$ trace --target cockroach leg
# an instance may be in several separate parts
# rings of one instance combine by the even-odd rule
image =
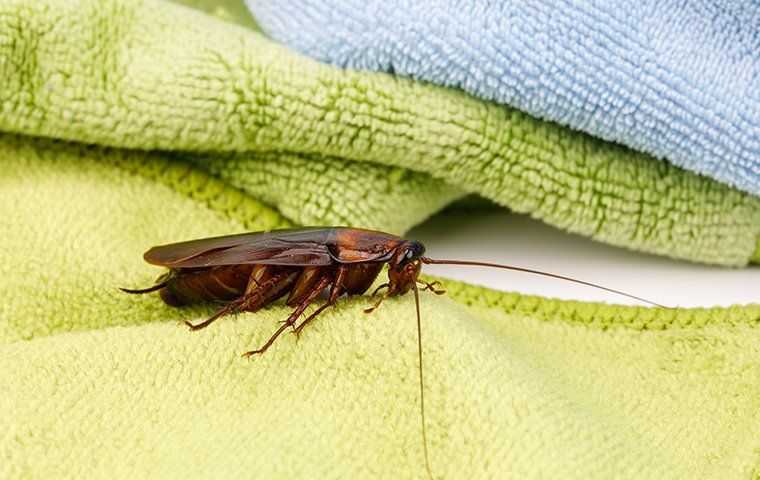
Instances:
[[[219,318],[227,314],[233,313],[240,308],[241,305],[245,299],[241,299],[236,301],[229,303],[220,309],[209,318],[201,323],[194,324],[189,321],[183,322],[189,327],[191,331],[196,331],[202,329],[206,327]]]
[[[263,354],[274,342],[284,330],[291,324],[287,322],[281,325],[264,345],[258,349],[251,351],[246,352],[241,355],[248,358],[256,354]]]
[[[389,283],[386,283],[379,285],[373,292],[371,296],[373,297],[377,295],[377,293],[383,289],[389,288]]]
[[[390,295],[387,293],[384,295],[372,306],[364,309],[364,313],[368,314],[371,313],[379,307],[385,299],[387,299]]]
[[[446,289],[435,289],[436,285],[442,285],[440,281],[426,282],[421,280],[417,280],[417,284],[424,285],[423,291],[430,291],[437,295],[442,295],[446,293]]]
[[[293,333],[295,334],[297,339],[300,338],[300,334],[306,325],[319,315],[322,312],[327,308],[335,304],[340,296],[344,293],[345,289],[343,285],[343,282],[347,273],[348,269],[342,266],[338,271],[336,278],[331,287],[330,294],[326,303],[321,306],[304,320],[298,327],[294,327]]]
[[[248,311],[255,311],[262,307],[262,301],[266,301],[266,297],[274,295],[277,296],[283,289],[288,287],[294,278],[294,274],[285,272],[280,274],[275,275],[263,282],[257,281],[252,273],[247,287],[242,299],[241,306],[241,310]]]
[[[249,283],[243,296],[228,303],[208,319],[198,324],[194,324],[185,320],[185,324],[189,326],[192,331],[203,329],[218,319],[225,315],[230,314],[249,309],[258,302],[260,302],[261,296],[267,292],[269,288],[274,288],[281,281],[286,278],[286,275],[275,276],[268,280],[260,283],[255,279],[252,273],[248,281]]]
[[[368,314],[377,309],[380,305],[390,294],[386,293],[372,306],[364,309],[364,313]],[[378,286],[374,291],[371,296],[374,297],[378,294],[379,291],[386,289],[390,287],[390,283],[385,283]]]
[[[300,324],[294,328],[293,332],[296,336],[297,339],[300,338],[300,335],[304,327],[326,309],[335,304],[328,302],[321,306],[311,314]]]
[[[246,352],[241,355],[244,357],[250,357],[255,354],[262,354],[270,347],[283,331],[289,327],[293,326],[296,321],[303,313],[306,309],[332,281],[331,276],[325,276],[320,279],[307,296],[296,308],[290,315],[286,321],[282,324],[262,347],[256,350]]]
[[[343,290],[344,286],[343,285],[348,274],[349,267],[345,265],[341,265],[338,269],[333,285],[331,289],[330,299],[333,301],[337,300],[337,298]]]

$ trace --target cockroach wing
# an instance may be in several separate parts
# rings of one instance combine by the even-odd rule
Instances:
[[[339,264],[388,261],[397,247],[404,240],[388,233],[344,227],[315,227],[309,228],[289,229],[258,233],[248,233],[196,240],[155,247],[147,251],[144,256],[147,263],[173,268],[192,268],[240,264],[262,264],[292,266],[323,266]]]
[[[329,251],[328,243],[333,234],[332,229],[320,228],[304,228],[269,232],[247,233],[195,240],[154,247],[144,253],[144,259],[151,264],[173,268],[192,268],[240,264],[262,264],[296,266],[322,266],[336,263]]]

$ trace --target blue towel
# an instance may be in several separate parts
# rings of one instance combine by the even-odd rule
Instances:
[[[461,89],[479,97],[507,104],[544,119],[551,120],[668,160],[677,165],[760,195],[760,2],[721,0],[562,1],[552,0],[512,1],[461,0],[347,0],[246,0],[261,27],[273,37],[319,60],[350,68],[390,72]]]

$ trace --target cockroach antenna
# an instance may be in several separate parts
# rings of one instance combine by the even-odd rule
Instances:
[[[429,459],[428,446],[426,428],[426,423],[424,397],[423,361],[421,322],[419,294],[418,286],[415,283],[413,286],[416,310],[418,349],[418,363],[419,373],[421,428],[423,443],[424,454],[426,470],[430,480],[434,479]]]
[[[591,287],[619,295],[658,307],[663,308],[671,308],[641,297],[630,294],[625,292],[582,280],[562,275],[526,268],[502,264],[474,261],[439,259],[433,259],[426,257],[421,257],[420,261],[425,264],[448,265],[475,266],[504,269],[543,276],[562,280]]]

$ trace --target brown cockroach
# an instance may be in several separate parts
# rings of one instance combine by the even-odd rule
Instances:
[[[366,313],[375,309],[388,297],[402,295],[412,290],[415,296],[417,319],[421,428],[426,470],[432,479],[427,445],[424,400],[423,364],[418,285],[437,294],[445,293],[437,288],[438,282],[429,283],[418,279],[423,264],[446,264],[491,267],[518,271],[561,279],[618,294],[657,306],[661,305],[627,293],[569,277],[520,267],[482,262],[455,260],[437,260],[423,256],[425,249],[421,243],[382,232],[344,227],[314,227],[232,235],[182,242],[151,248],[143,255],[146,262],[170,269],[153,286],[143,289],[121,289],[127,293],[140,294],[158,291],[164,302],[173,306],[212,301],[223,302],[223,306],[209,318],[198,324],[187,323],[191,330],[200,330],[222,316],[239,312],[255,312],[287,294],[286,304],[295,310],[259,349],[243,353],[245,357],[265,352],[285,329],[291,328],[299,336],[305,326],[344,295],[362,295],[374,283],[384,265],[388,264],[388,282],[378,286],[373,296],[385,288],[385,293]],[[297,321],[322,292],[328,292],[327,301],[297,325]]]

